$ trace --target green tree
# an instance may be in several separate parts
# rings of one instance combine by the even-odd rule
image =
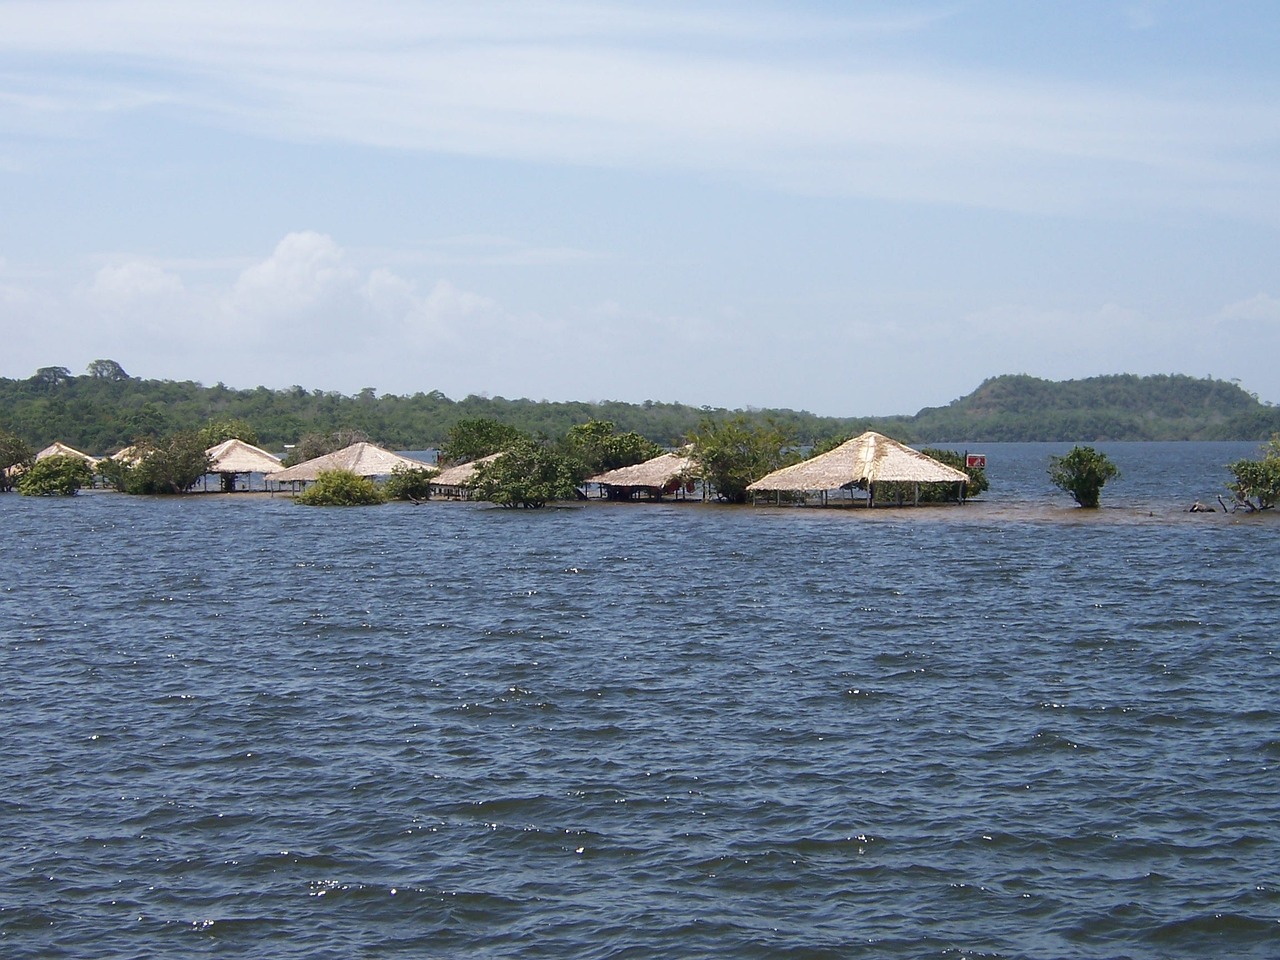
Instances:
[[[1089,446],[1075,446],[1064,456],[1050,456],[1048,470],[1051,481],[1062,490],[1071,494],[1080,506],[1086,508],[1098,508],[1101,490],[1108,481],[1119,476],[1119,471],[1106,455]]]
[[[573,498],[576,494],[575,463],[568,458],[526,439],[517,441],[499,457],[478,467],[470,492],[475,499],[496,503],[504,507],[539,508],[552,501]]]
[[[360,506],[385,504],[387,497],[383,490],[371,480],[346,470],[320,471],[315,482],[295,498],[296,503],[314,506]]]
[[[93,481],[93,470],[89,463],[79,457],[58,455],[44,458],[33,463],[17,480],[17,489],[23,496],[72,496],[82,487],[91,485]]]
[[[122,381],[131,379],[117,361],[106,359],[98,359],[93,361],[88,365],[86,373],[90,378],[114,381]]]
[[[1238,503],[1250,510],[1262,510],[1274,507],[1280,500],[1280,432],[1273,435],[1268,443],[1263,447],[1261,460],[1244,459],[1228,464],[1228,469],[1235,479],[1227,485]]]
[[[439,456],[442,463],[456,464],[469,462],[508,449],[518,441],[529,438],[519,430],[490,417],[477,417],[460,420],[449,429],[445,443],[440,447]]]
[[[756,424],[741,415],[727,420],[704,419],[697,429],[689,438],[694,459],[698,463],[705,483],[709,483],[720,497],[732,503],[745,503],[747,486],[768,473],[799,460],[799,456],[791,448],[791,437],[772,420]]]
[[[135,447],[133,461],[103,461],[102,473],[119,491],[142,495],[187,493],[213,467],[196,433],[179,433],[161,441],[140,441]]]
[[[432,478],[440,471],[427,468],[418,468],[399,465],[394,467],[391,476],[383,483],[383,490],[390,499],[399,500],[412,500],[416,501],[429,499]]]
[[[592,419],[585,423],[573,426],[567,432],[562,445],[566,454],[580,462],[581,467],[579,480],[607,471],[644,462],[660,455],[663,451],[659,445],[636,432],[617,433],[613,421]]]
[[[34,452],[30,446],[16,435],[0,430],[0,493],[12,490],[18,476],[34,462]]]
[[[252,445],[258,445],[258,433],[248,421],[238,418],[224,418],[222,419],[210,419],[198,432],[199,439],[206,449],[231,439],[237,439]]]

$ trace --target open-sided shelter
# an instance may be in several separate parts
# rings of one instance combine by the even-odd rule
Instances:
[[[229,492],[235,490],[235,478],[239,475],[270,474],[281,470],[281,462],[279,458],[258,447],[241,440],[232,438],[205,450],[211,461],[211,473],[220,474],[222,491]]]
[[[608,499],[615,500],[634,499],[638,497],[661,499],[664,494],[674,493],[684,488],[686,480],[696,468],[692,458],[678,453],[665,453],[642,463],[616,469],[588,478],[587,483],[598,484]]]
[[[827,492],[865,488],[868,492],[867,505],[874,506],[876,483],[906,483],[914,486],[913,502],[918,502],[920,483],[959,484],[960,496],[968,479],[967,474],[874,431],[868,431],[823,454],[773,472],[749,485],[748,491],[754,493],[766,492],[821,493],[825,503]]]
[[[433,496],[439,496],[449,499],[468,499],[470,486],[480,465],[495,460],[503,454],[499,452],[447,468],[431,479],[431,491]]]

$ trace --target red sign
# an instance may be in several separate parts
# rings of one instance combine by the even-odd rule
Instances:
[[[981,454],[968,454],[966,457],[966,467],[971,469],[975,468],[986,469],[986,456]]]

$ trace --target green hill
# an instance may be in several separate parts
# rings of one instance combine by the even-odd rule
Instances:
[[[1233,382],[1180,375],[1116,375],[1058,382],[1022,375],[1007,375],[985,380],[974,392],[944,407],[926,408],[909,420],[916,439],[938,442],[955,441],[1247,440],[1264,439],[1280,428],[1280,408],[1267,406]]]

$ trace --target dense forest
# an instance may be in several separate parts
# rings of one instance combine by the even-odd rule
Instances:
[[[359,431],[396,450],[437,447],[460,419],[489,417],[534,436],[563,437],[570,427],[594,419],[612,421],[619,431],[633,431],[667,447],[679,444],[704,421],[742,417],[751,422],[770,421],[800,444],[817,443],[874,428],[910,443],[975,441],[1218,440],[1262,440],[1280,429],[1280,408],[1264,404],[1232,382],[1183,376],[1106,376],[1058,383],[1021,375],[990,378],[971,394],[942,407],[924,409],[914,416],[836,418],[783,409],[732,410],[661,402],[554,402],[472,396],[456,401],[439,392],[379,396],[369,388],[352,397],[324,390],[210,387],[189,381],[147,380],[131,376],[112,360],[97,360],[80,376],[62,367],[43,367],[27,379],[0,378],[0,428],[38,448],[58,440],[93,454],[109,453],[140,438],[198,429],[213,419],[242,419],[253,426],[263,447],[277,450],[306,434],[344,428]]]

